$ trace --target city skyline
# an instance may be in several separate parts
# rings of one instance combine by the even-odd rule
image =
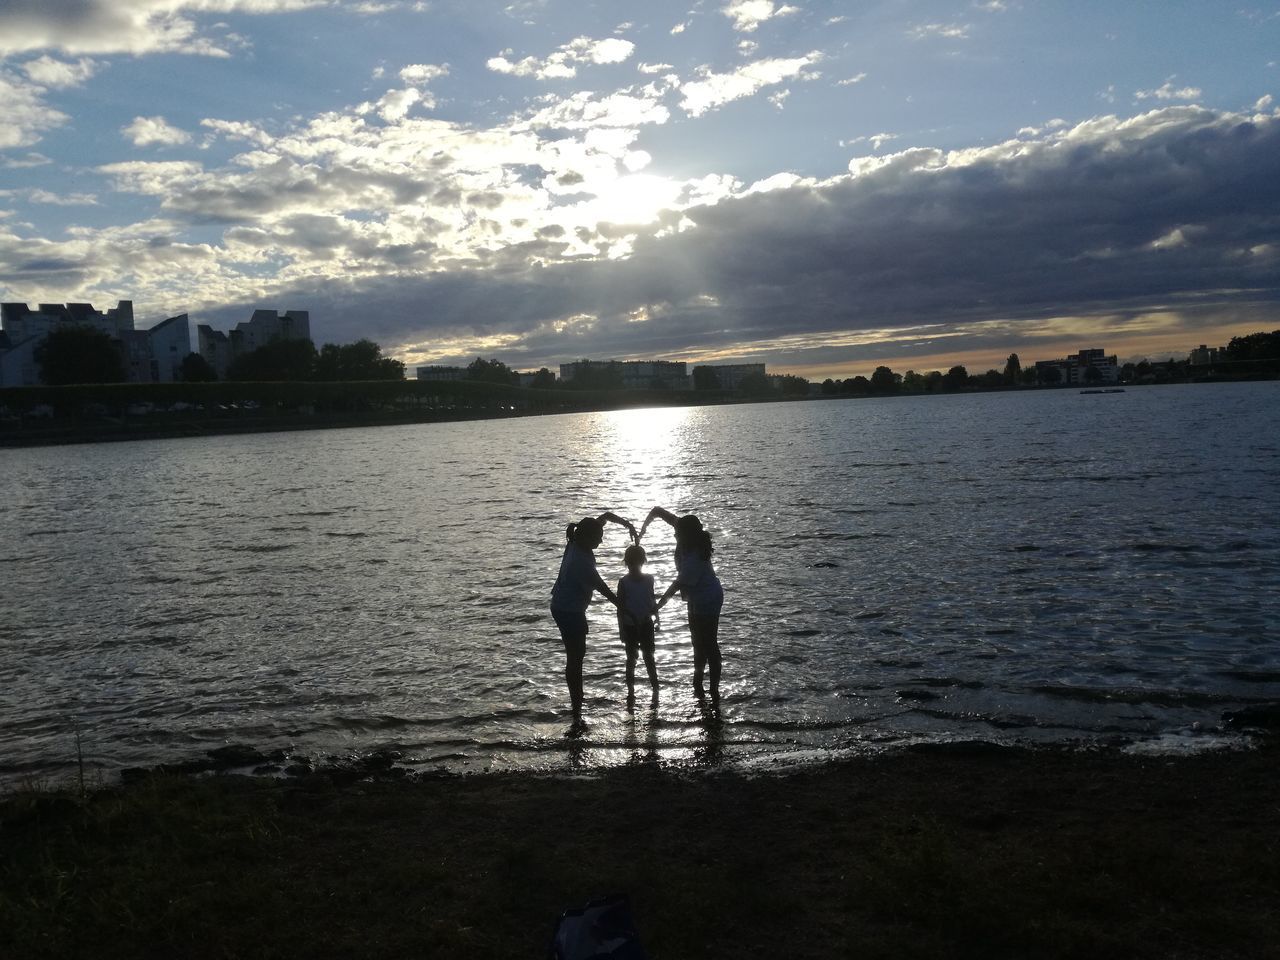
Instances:
[[[584,356],[764,364],[816,380],[894,369],[1000,368],[1011,351],[1030,361],[1101,345],[1124,360],[1172,355],[1277,325],[1280,112],[1273,103],[1280,11],[1201,4],[1117,9],[1090,3],[1055,10],[1015,1],[842,4],[747,1],[646,4],[642,13],[605,4],[344,2],[308,0],[144,0],[123,11],[103,0],[6,5],[0,22],[0,301],[136,301],[141,318],[190,313],[192,322],[227,327],[256,307],[306,306],[319,341],[374,340],[410,367],[493,355],[523,370]]]

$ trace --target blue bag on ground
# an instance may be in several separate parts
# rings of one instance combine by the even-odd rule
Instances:
[[[554,960],[592,960],[597,957],[612,960],[647,960],[647,955],[641,946],[634,926],[628,896],[616,895],[591,901],[580,909],[568,910],[560,917],[553,937],[550,957]]]

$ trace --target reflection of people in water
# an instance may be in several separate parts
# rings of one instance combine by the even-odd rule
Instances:
[[[618,581],[617,594],[621,605],[620,609],[631,613],[631,623],[625,622],[623,616],[619,615],[619,631],[626,653],[625,676],[629,702],[634,700],[635,670],[638,652],[643,654],[653,696],[657,697],[659,687],[654,656],[655,650],[655,629],[654,618],[657,612],[653,576],[641,572],[647,556],[639,544],[633,544],[625,550],[624,560],[629,572]]]
[[[611,521],[624,525],[635,539],[633,524],[607,511],[596,518],[585,518],[577,523],[569,523],[567,530],[567,542],[557,578],[552,590],[551,613],[560,630],[566,653],[565,675],[574,714],[580,714],[583,701],[582,671],[588,628],[586,614],[593,592],[598,591],[619,610],[621,618],[632,619],[621,607],[617,598],[597,572],[594,550],[603,538],[604,522]]]
[[[710,694],[713,701],[718,701],[721,672],[721,655],[718,643],[718,628],[723,599],[723,588],[711,564],[713,548],[710,536],[697,516],[690,514],[679,517],[656,505],[650,512],[641,528],[640,537],[653,519],[661,519],[674,527],[676,542],[675,557],[677,576],[658,603],[659,610],[678,588],[688,607],[688,620],[694,655],[694,690],[699,697],[704,694],[703,682],[704,670],[709,671]]]

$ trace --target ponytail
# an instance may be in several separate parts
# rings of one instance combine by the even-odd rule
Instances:
[[[700,536],[696,539],[696,544],[704,559],[709,560],[714,552],[711,535],[705,529],[700,532]]]

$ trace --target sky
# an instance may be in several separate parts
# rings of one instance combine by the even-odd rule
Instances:
[[[177,314],[226,330],[258,308],[309,310],[316,343],[372,339],[409,366],[495,357],[520,370],[582,358],[752,362],[816,379],[966,365],[972,373],[1100,346],[1126,360],[1183,356],[1194,346],[1280,325],[1280,0],[952,0],[594,2],[587,0],[0,0],[0,301],[133,303],[141,327]]]

